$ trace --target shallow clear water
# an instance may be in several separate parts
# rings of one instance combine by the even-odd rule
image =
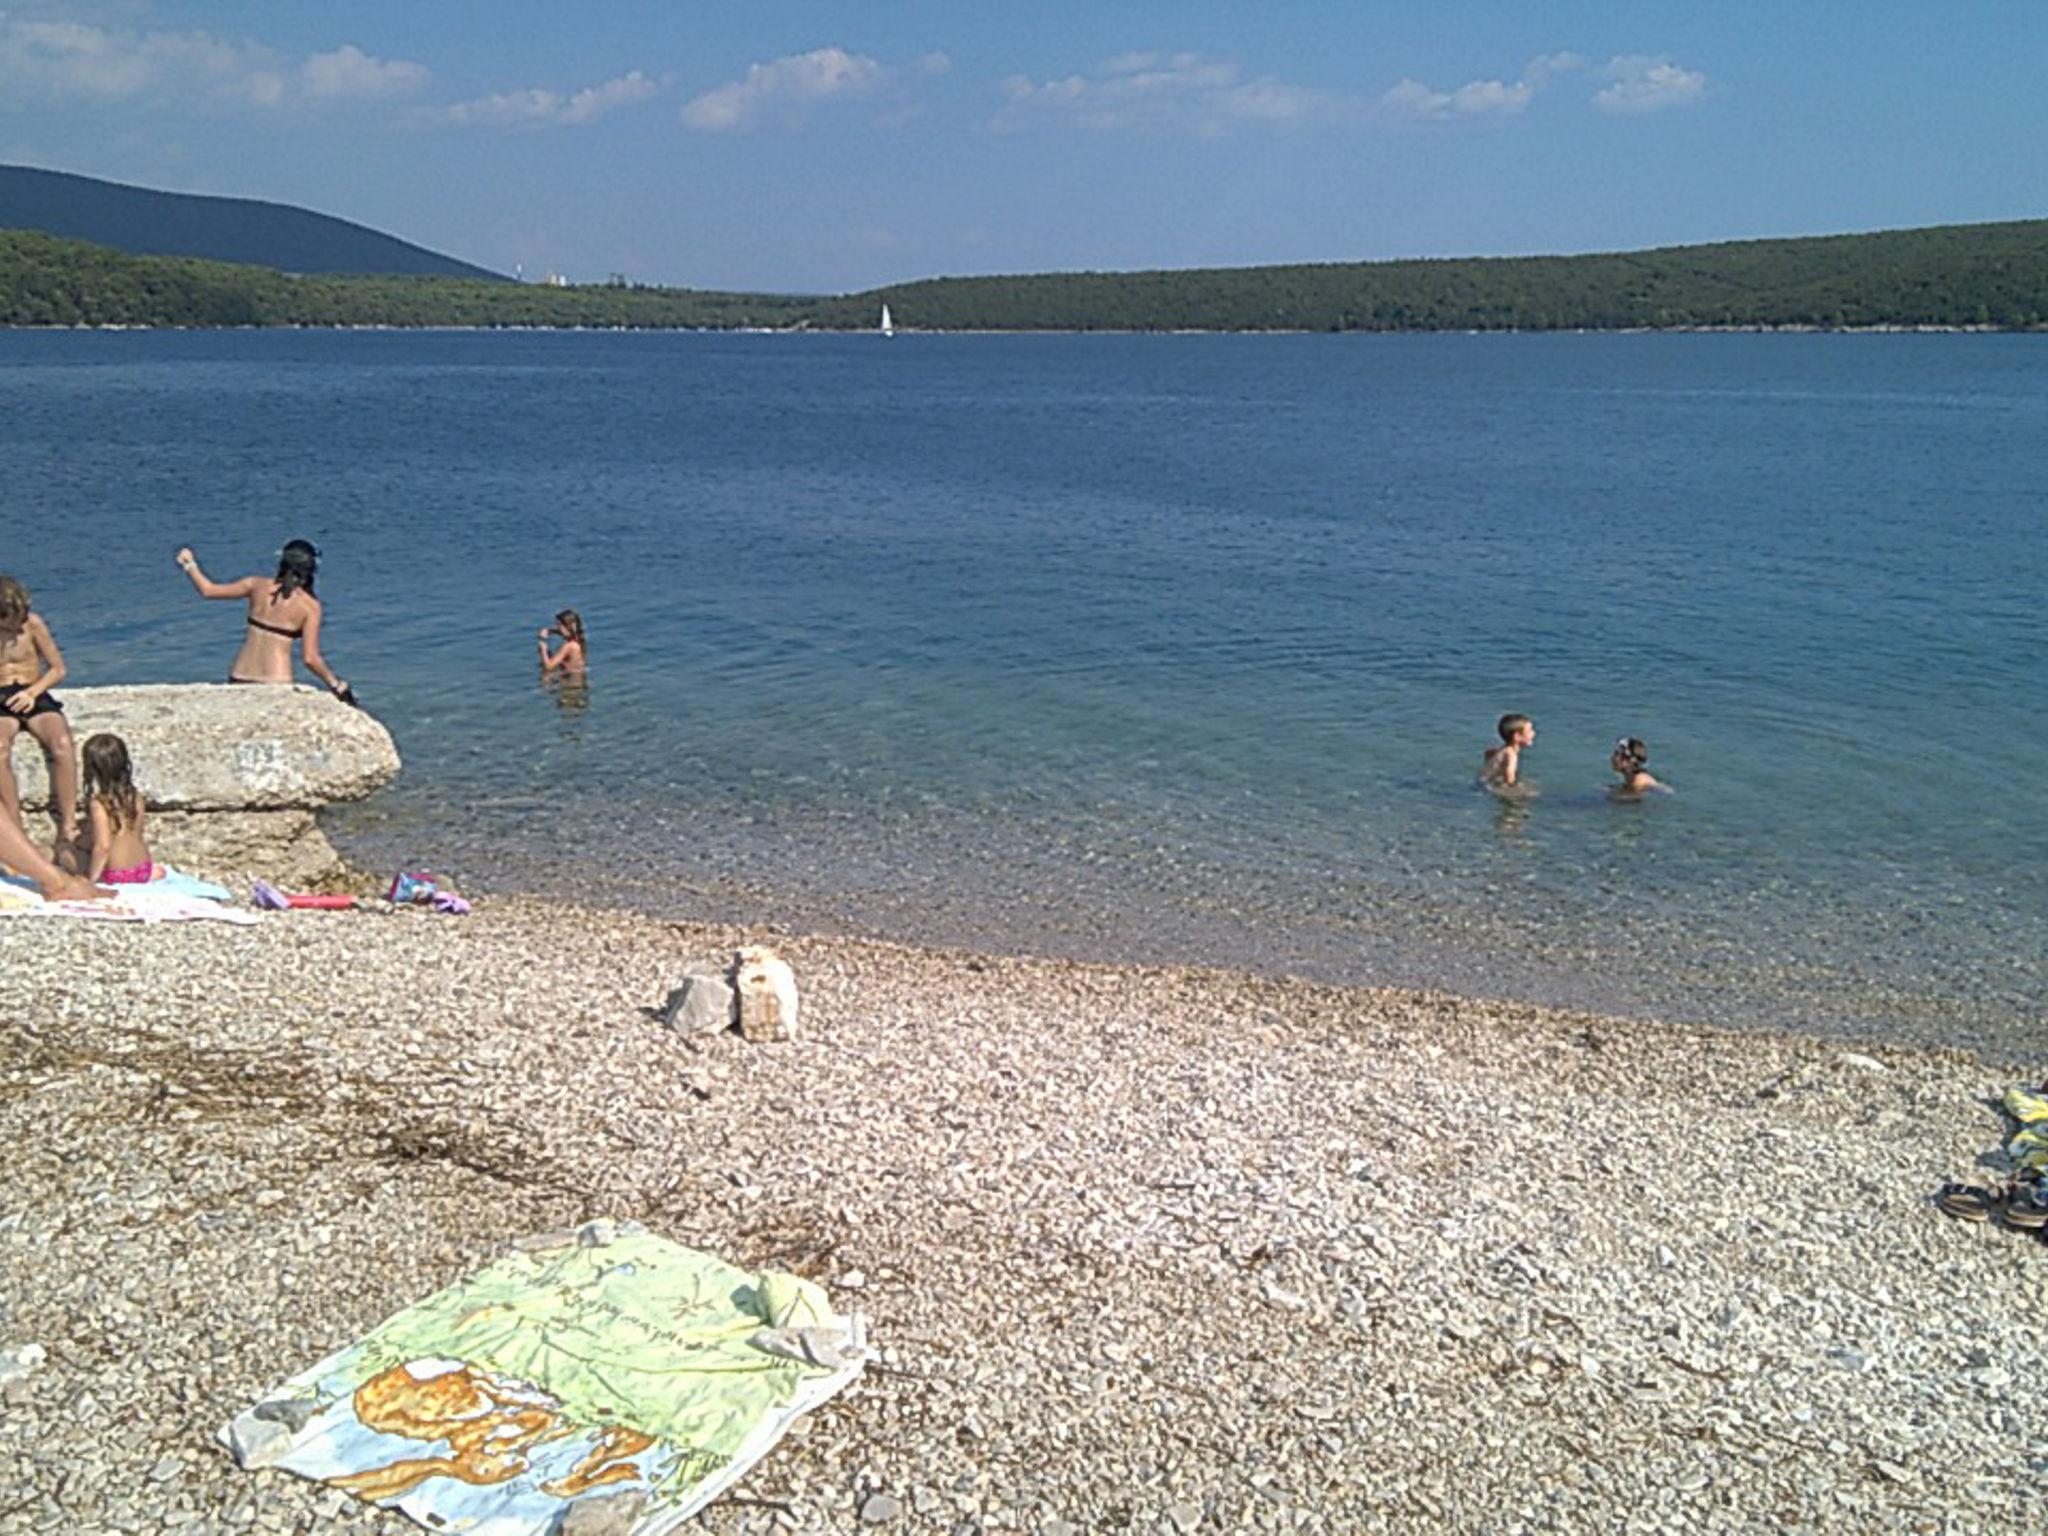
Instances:
[[[2033,763],[2046,641],[2048,341],[2019,337],[910,337],[216,333],[0,335],[0,456],[8,507],[0,565],[33,585],[82,682],[221,677],[240,635],[238,611],[194,599],[168,557],[189,541],[218,576],[263,569],[287,536],[321,543],[331,659],[400,739],[405,778],[337,826],[359,858],[443,866],[470,885],[539,887],[658,907],[1115,958],[1199,959],[1695,1017],[2025,1047],[2048,982],[2048,780]],[[1470,787],[1497,714],[1535,715],[1534,799],[1508,807]],[[536,683],[532,632],[563,604],[585,612],[594,645],[589,689],[566,695]],[[1676,796],[1618,806],[1602,793],[1609,746],[1639,734]]]

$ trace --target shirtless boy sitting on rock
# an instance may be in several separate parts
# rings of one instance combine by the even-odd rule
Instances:
[[[0,861],[34,877],[49,895],[49,883],[36,867],[48,864],[29,842],[21,817],[18,786],[12,768],[12,749],[24,727],[46,753],[57,824],[54,863],[67,866],[74,862],[78,785],[75,747],[61,707],[48,691],[66,675],[63,659],[43,619],[32,610],[28,592],[16,579],[0,574],[0,769]],[[65,894],[90,894],[92,887],[73,881],[78,888]]]

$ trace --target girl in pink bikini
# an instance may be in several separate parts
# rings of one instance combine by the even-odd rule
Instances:
[[[142,798],[133,781],[128,749],[120,736],[99,732],[86,741],[82,750],[84,788],[91,841],[89,880],[106,885],[141,884],[163,878],[163,867],[153,861],[143,836],[144,808]]]

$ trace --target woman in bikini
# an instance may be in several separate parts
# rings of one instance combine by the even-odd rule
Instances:
[[[302,539],[284,545],[275,577],[251,576],[223,584],[208,579],[189,547],[178,550],[176,560],[201,596],[210,599],[245,599],[248,605],[247,628],[243,644],[228,673],[230,684],[290,684],[293,680],[293,642],[298,641],[305,666],[344,702],[355,702],[349,685],[328,667],[318,648],[323,607],[313,593],[319,551]]]

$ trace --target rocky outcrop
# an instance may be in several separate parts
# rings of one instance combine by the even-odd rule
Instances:
[[[318,828],[317,813],[326,805],[365,798],[397,776],[401,763],[388,730],[368,715],[307,686],[128,685],[58,690],[77,743],[102,730],[121,736],[128,746],[138,786],[151,810],[147,833],[156,858],[210,879],[234,879],[256,874],[291,885],[317,881],[340,872],[341,862]],[[26,811],[45,810],[49,802],[45,758],[24,731],[17,740],[13,763]]]

